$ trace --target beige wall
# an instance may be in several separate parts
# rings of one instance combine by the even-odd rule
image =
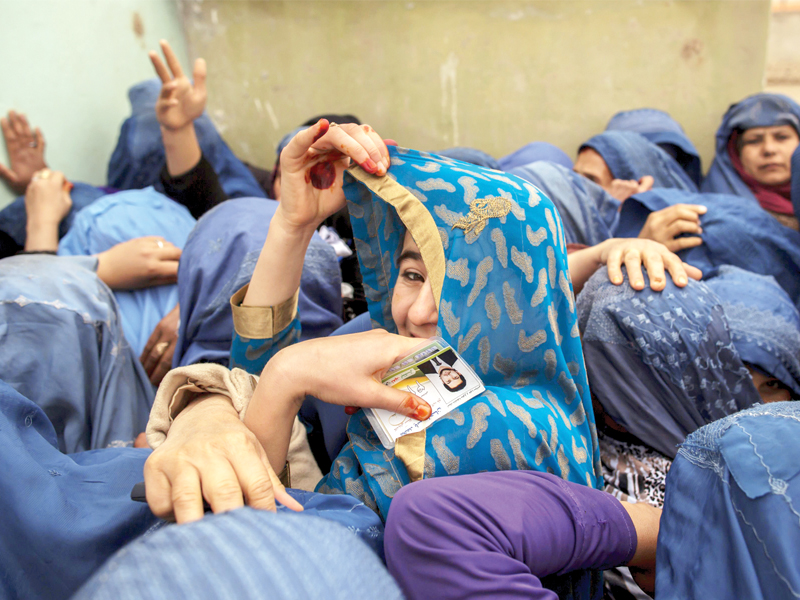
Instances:
[[[609,117],[618,110],[647,106],[665,109],[681,122],[702,153],[706,167],[713,153],[713,134],[727,105],[762,88],[770,1],[565,0],[514,2],[500,0],[416,1],[307,1],[303,0],[221,1],[181,0],[189,53],[209,60],[210,112],[236,153],[263,166],[274,160],[274,146],[283,134],[311,116],[323,112],[352,112],[404,145],[426,149],[463,145],[479,147],[498,157],[532,140],[551,141],[572,155],[579,142],[602,130]]]

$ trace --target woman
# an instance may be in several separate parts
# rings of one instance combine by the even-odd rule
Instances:
[[[731,106],[725,114],[716,135],[716,155],[701,189],[705,192],[731,194],[756,202],[783,225],[796,231],[800,230],[791,202],[791,157],[800,142],[800,106],[788,97],[776,94],[755,94]]]
[[[391,176],[373,178],[355,169],[346,188],[373,321],[408,337],[378,331],[290,345],[299,332],[293,307],[305,246],[317,223],[343,202],[340,179],[345,164],[330,149],[343,147],[371,172],[386,173],[386,149],[371,129],[351,125],[330,127],[325,120],[297,135],[282,154],[283,193],[250,285],[233,296],[244,318],[233,317],[237,328],[231,360],[257,372],[272,354],[255,392],[224,370],[210,388],[186,371],[172,385],[161,389],[159,406],[148,429],[148,441],[159,446],[146,470],[149,502],[158,515],[174,512],[179,521],[200,518],[200,480],[185,473],[208,467],[216,473],[202,482],[229,480],[241,464],[239,457],[253,453],[254,438],[248,435],[240,453],[227,442],[222,453],[208,452],[205,436],[214,434],[203,424],[217,419],[241,430],[237,414],[241,412],[261,443],[256,479],[265,477],[264,465],[284,465],[287,427],[307,393],[333,403],[390,408],[412,418],[427,419],[431,408],[421,399],[378,384],[371,377],[419,344],[414,338],[441,334],[482,377],[489,391],[435,423],[421,436],[403,438],[393,451],[381,447],[362,412],[348,423],[349,441],[317,490],[354,494],[385,516],[395,491],[412,479],[480,470],[535,466],[590,486],[596,484],[593,439],[586,384],[581,378],[581,356],[560,222],[549,201],[532,186],[498,173],[422,153],[393,149]],[[209,404],[186,397],[179,389],[188,376],[196,386],[229,396]],[[509,197],[491,218],[473,200],[499,189]],[[215,511],[242,505],[242,498],[221,498],[211,490],[206,496]],[[240,488],[248,499],[255,492],[250,474]],[[379,197],[402,198],[398,218],[392,203]],[[421,244],[407,234],[405,219]],[[180,432],[173,440],[170,418]],[[188,402],[189,413],[178,412]],[[204,431],[191,440],[191,431]]]
[[[640,134],[669,154],[684,170],[696,186],[700,186],[702,178],[701,158],[693,143],[687,136],[680,124],[667,113],[657,109],[645,108],[619,112],[610,119],[606,127],[606,131],[630,131]]]

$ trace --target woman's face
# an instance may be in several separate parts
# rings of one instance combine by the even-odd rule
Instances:
[[[438,313],[426,268],[423,262],[417,245],[410,234],[406,232],[401,253],[398,262],[399,273],[392,299],[392,316],[395,322],[399,334],[408,337],[429,338],[436,335],[436,327],[438,320]]]
[[[573,167],[573,171],[592,181],[600,186],[608,192],[614,179],[607,164],[599,153],[590,148],[585,148],[579,152]]]
[[[773,377],[763,374],[757,370],[748,366],[754,384],[763,402],[766,403],[787,401],[791,400],[791,393],[780,381]]]
[[[454,369],[450,368],[444,368],[439,371],[440,380],[447,388],[451,390],[459,386],[464,381],[460,373]]]
[[[747,129],[741,134],[740,143],[740,160],[745,171],[760,183],[767,185],[778,185],[787,183],[791,176],[791,157],[800,142],[800,138],[794,128],[788,124],[779,126],[763,127]]]

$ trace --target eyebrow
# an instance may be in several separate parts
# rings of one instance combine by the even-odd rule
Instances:
[[[400,255],[397,260],[396,266],[399,267],[406,260],[413,260],[423,262],[421,255],[419,252],[411,250],[404,250]]]

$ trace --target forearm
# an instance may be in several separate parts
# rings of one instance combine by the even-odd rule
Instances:
[[[601,247],[605,242],[603,243],[570,253],[568,256],[568,266],[573,288],[573,291],[576,296],[580,292],[587,281],[602,264],[601,259]]]
[[[310,226],[303,228],[295,228],[285,222],[279,207],[270,224],[268,234],[257,263],[243,304],[247,306],[275,306],[292,297],[299,287],[306,252],[315,228]]]
[[[305,395],[293,382],[298,380],[300,373],[293,373],[284,366],[287,352],[282,351],[264,368],[245,415],[244,423],[256,436],[267,454],[270,464],[275,465],[284,465],[287,459],[293,425]]]
[[[162,137],[164,145],[168,172],[172,176],[178,176],[191,170],[200,161],[201,151],[196,135],[193,122],[179,129],[169,129],[161,126]]]
[[[59,243],[59,222],[45,220],[41,221],[36,219],[29,218],[27,222],[26,231],[26,237],[24,249],[26,252],[41,251],[57,251]]]

